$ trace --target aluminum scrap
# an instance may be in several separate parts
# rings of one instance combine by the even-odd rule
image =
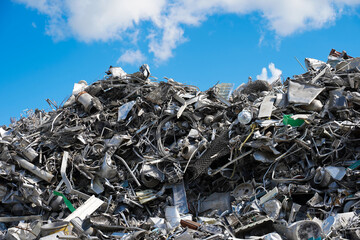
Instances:
[[[110,67],[104,78],[89,85],[83,80],[75,84],[70,98],[60,107],[47,100],[55,109],[49,113],[42,110],[28,111],[25,116],[7,126],[0,127],[0,237],[8,239],[59,239],[110,239],[291,239],[295,240],[322,239],[360,239],[360,167],[360,60],[332,49],[326,62],[310,58],[304,59],[308,72],[283,80],[279,79],[271,84],[261,79],[243,84],[230,93],[233,84],[223,83],[201,92],[196,86],[182,84],[168,78],[161,82],[152,77],[149,66],[144,63],[136,73],[128,74],[120,67]]]

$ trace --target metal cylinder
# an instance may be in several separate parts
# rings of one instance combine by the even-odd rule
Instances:
[[[76,100],[84,106],[86,112],[91,112],[92,108],[94,107],[93,98],[90,94],[85,91],[83,91],[79,93]]]
[[[187,146],[186,146],[182,149],[181,154],[185,159],[189,159],[196,150],[196,147],[193,145],[189,145]]]
[[[313,111],[320,112],[322,110],[323,106],[322,102],[319,100],[316,99],[314,100],[308,105],[302,106],[302,108],[309,111]]]
[[[312,238],[317,239],[318,237],[322,237],[323,233],[322,229],[318,223],[310,220],[301,220],[303,221],[298,221],[288,226],[280,223],[278,224],[274,224],[274,227],[277,232],[286,237],[286,239],[293,240],[307,240]]]
[[[321,187],[325,187],[329,185],[330,184],[332,180],[331,175],[324,169],[326,168],[321,168],[319,167],[316,171],[314,178],[314,183],[320,185]]]
[[[153,165],[144,164],[140,172],[141,180],[145,186],[149,188],[153,188],[157,186],[160,182],[161,179],[160,172],[157,168]]]
[[[21,151],[24,156],[30,161],[32,162],[38,155],[38,154],[34,149],[30,147],[31,148],[25,148],[21,150],[23,151]]]
[[[211,115],[207,115],[204,119],[204,123],[208,126],[214,121],[214,117]]]
[[[61,210],[61,204],[65,202],[64,201],[62,197],[58,196],[51,202],[51,204],[50,205],[52,209],[52,211],[58,212],[57,211]]]
[[[14,158],[16,160],[20,166],[27,170],[31,172],[42,179],[48,182],[52,182],[51,181],[54,176],[50,173],[46,171],[42,170],[36,166],[22,158],[16,155]]]
[[[295,240],[307,240],[311,238],[315,238],[321,237],[322,233],[322,230],[319,224],[313,221],[308,220],[304,220],[302,221],[298,221],[290,225],[289,226],[287,235],[288,239]]]

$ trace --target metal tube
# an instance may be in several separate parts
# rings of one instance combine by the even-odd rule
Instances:
[[[124,159],[116,155],[113,155],[122,162],[125,166],[135,181],[136,183],[139,187],[141,186],[140,182],[139,182],[134,174]]]
[[[251,150],[241,155],[229,162],[224,165],[213,173],[212,172],[210,176],[214,176],[215,175],[228,166],[243,158],[251,153],[252,153],[253,150]]]
[[[36,166],[24,159],[16,155],[13,158],[16,160],[21,167],[31,172],[35,175],[48,182],[52,182],[51,181],[54,176],[50,173],[44,170],[42,170]]]

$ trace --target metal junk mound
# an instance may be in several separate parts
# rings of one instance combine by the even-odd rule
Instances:
[[[119,67],[111,67],[104,78],[90,85],[83,81],[75,84],[71,97],[61,106],[50,112],[38,110],[28,112],[27,116],[0,128],[0,239],[43,239],[174,239],[178,240],[199,239],[256,239],[279,240],[360,239],[359,211],[360,207],[360,144],[360,59],[332,50],[326,63],[315,59],[305,58],[306,72],[283,82],[279,79],[271,84],[262,80],[250,81],[241,85],[229,95],[230,85],[217,85],[203,92],[194,86],[182,84],[168,78],[166,82],[155,82],[146,63],[135,74],[127,74]]]

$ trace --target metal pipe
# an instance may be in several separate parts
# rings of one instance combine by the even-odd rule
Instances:
[[[21,167],[31,172],[35,175],[48,182],[51,182],[52,178],[53,180],[54,175],[46,171],[39,168],[33,164],[22,158],[16,155],[12,157],[18,162],[18,163]]]
[[[213,176],[215,175],[228,166],[243,158],[253,152],[253,150],[251,150],[243,154],[238,157],[227,163],[219,169],[215,171],[215,172],[210,175]]]
[[[141,186],[140,182],[139,182],[134,174],[124,159],[116,155],[113,155],[122,162],[125,166],[135,181],[136,183],[139,187]]]

